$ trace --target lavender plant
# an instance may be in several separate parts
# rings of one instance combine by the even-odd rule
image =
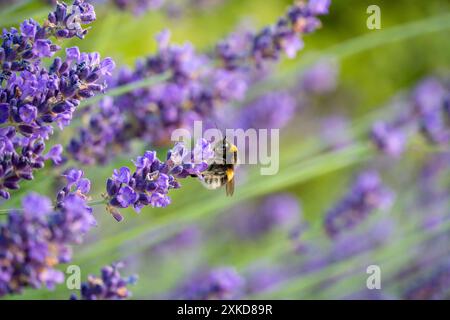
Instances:
[[[285,15],[274,25],[263,29],[255,34],[235,34],[218,43],[216,50],[210,56],[196,53],[192,45],[174,46],[169,44],[170,34],[167,30],[158,35],[158,53],[138,62],[134,71],[123,69],[112,82],[111,87],[123,86],[156,75],[169,74],[169,80],[162,84],[151,88],[141,88],[114,99],[108,99],[100,104],[100,112],[89,112],[90,121],[88,127],[80,129],[78,137],[72,139],[68,147],[73,158],[85,164],[105,163],[122,150],[127,150],[130,141],[137,138],[146,141],[154,146],[167,144],[167,138],[173,129],[183,127],[190,128],[194,120],[207,120],[213,118],[215,113],[221,106],[244,98],[255,72],[279,58],[283,52],[290,58],[294,58],[297,52],[303,48],[301,36],[312,32],[320,27],[319,16],[327,13],[330,1],[322,1],[300,2],[290,7]]]
[[[186,280],[186,282],[176,289],[172,296],[175,299],[201,300],[220,299],[220,300],[227,299],[235,299],[239,298],[243,291],[244,287],[244,279],[232,268],[226,267],[222,267],[192,276],[191,278]]]
[[[360,174],[345,197],[334,207],[326,215],[324,224],[328,234],[333,237],[338,235],[346,230],[353,228],[366,219],[368,215],[376,210],[388,209],[392,205],[393,197],[393,193],[383,185],[377,172],[368,171]]]
[[[137,158],[134,162],[136,169],[132,174],[129,168],[125,167],[115,170],[113,176],[107,180],[106,188],[107,192],[106,198],[108,202],[107,210],[113,215],[116,220],[121,221],[122,217],[116,208],[125,208],[132,206],[138,213],[144,206],[161,207],[165,207],[170,204],[170,199],[168,195],[170,189],[179,189],[180,185],[177,179],[189,177],[192,175],[196,176],[207,169],[209,164],[209,160],[215,156],[210,143],[204,139],[200,139],[197,143],[192,151],[189,151],[184,144],[178,143],[168,152],[166,161],[162,162],[156,156],[156,152],[152,151],[147,151],[144,155]]]
[[[428,78],[420,82],[412,92],[406,102],[406,110],[402,109],[399,114],[389,122],[385,122],[379,121],[374,124],[371,133],[371,137],[378,148],[385,153],[397,157],[399,157],[405,150],[407,143],[416,132],[420,132],[430,144],[445,146],[449,143],[450,130],[449,126],[448,105],[449,94],[450,90],[445,82],[435,78]]]
[[[19,29],[13,28],[4,31],[0,51],[1,68],[0,73],[0,160],[0,175],[1,179],[0,196],[7,200],[10,196],[8,190],[19,189],[19,182],[24,179],[29,180],[33,179],[33,170],[43,168],[45,160],[52,159],[57,165],[62,162],[62,145],[54,145],[45,155],[46,141],[52,136],[55,124],[61,129],[70,123],[74,112],[81,101],[105,90],[106,86],[102,81],[114,69],[114,63],[109,57],[101,61],[99,53],[81,53],[77,47],[66,49],[66,58],[57,57],[51,63],[50,68],[45,66],[44,59],[51,57],[61,49],[51,39],[84,38],[88,30],[81,26],[93,22],[96,16],[92,6],[82,0],[75,0],[71,7],[58,2],[55,11],[50,13],[42,26],[32,19],[24,21]]]
[[[89,179],[81,178],[83,172],[76,170],[70,170],[66,175],[67,184],[58,194],[56,203],[52,204],[51,199],[32,192],[23,198],[21,210],[10,210],[6,223],[0,224],[0,296],[21,293],[24,288],[38,288],[45,287],[52,289],[55,285],[64,281],[64,274],[55,267],[61,264],[70,262],[72,257],[71,245],[81,243],[83,235],[96,224],[92,213],[92,209],[87,202],[87,195],[90,185]]]
[[[414,89],[391,118],[375,121],[369,134],[374,147],[367,144],[369,135],[361,136],[352,128],[355,124],[366,134],[369,121],[351,123],[350,118],[327,116],[338,106],[349,109],[348,92],[331,93],[336,87],[336,69],[333,63],[320,64],[305,72],[298,82],[283,77],[278,90],[270,91],[264,85],[282,55],[292,58],[303,48],[302,37],[320,27],[318,16],[328,13],[329,0],[311,0],[294,4],[277,23],[256,33],[245,31],[235,33],[218,43],[212,52],[200,53],[192,45],[171,46],[169,32],[158,34],[158,52],[138,62],[133,70],[124,68],[110,78],[114,63],[109,58],[102,61],[97,54],[83,54],[75,47],[67,48],[65,57],[51,58],[61,50],[53,42],[85,37],[87,30],[81,26],[96,19],[92,5],[76,0],[71,7],[60,3],[42,26],[29,19],[18,28],[5,31],[0,52],[1,70],[0,115],[1,197],[14,202],[22,194],[7,191],[18,188],[21,179],[32,179],[34,171],[50,159],[57,165],[64,164],[63,148],[53,133],[54,125],[64,128],[78,115],[83,119],[75,135],[67,128],[64,132],[71,140],[67,149],[74,160],[93,166],[107,193],[89,198],[90,182],[81,170],[64,168],[65,185],[57,194],[55,201],[32,192],[23,197],[21,208],[0,210],[8,216],[0,227],[0,295],[21,293],[22,289],[45,287],[56,290],[54,296],[68,297],[66,290],[56,287],[64,279],[57,267],[72,260],[71,246],[79,243],[95,223],[92,213],[95,205],[105,206],[117,221],[124,219],[119,210],[131,208],[138,212],[145,208],[164,208],[164,215],[141,216],[137,227],[131,218],[126,225],[111,225],[111,236],[100,234],[75,257],[82,266],[95,257],[97,265],[108,265],[113,253],[129,260],[150,248],[157,252],[168,252],[167,257],[149,255],[149,262],[143,254],[133,265],[142,265],[143,285],[135,288],[134,296],[183,299],[228,299],[263,297],[427,298],[447,298],[446,278],[448,206],[448,179],[449,97],[448,83],[440,78],[428,78]],[[147,151],[134,161],[134,169],[115,164],[116,169],[108,179],[102,176],[101,166],[122,154],[133,158],[137,140],[152,147],[168,145],[172,129],[189,126],[197,119],[222,126],[249,128],[281,128],[294,135],[279,175],[261,178],[243,170],[244,181],[231,201],[216,194],[190,194],[171,203],[170,190],[180,188],[180,180],[204,172],[213,154],[209,143],[202,139],[191,152],[180,142],[169,150],[165,159],[158,158],[155,151]],[[136,279],[120,276],[121,263],[103,267],[100,277],[89,276],[76,300],[125,299],[132,296],[128,288]],[[386,273],[388,290],[375,295],[356,286],[366,280],[358,277],[363,269],[375,261],[396,272]],[[339,187],[344,178],[338,170],[361,162],[380,171],[363,170],[339,200],[321,216],[322,209],[329,205],[324,194]],[[264,194],[309,182],[295,191],[305,196],[302,218],[296,195],[289,193]],[[145,11],[154,1],[120,1],[123,7]],[[317,176],[326,180],[327,191],[317,196]],[[326,109],[315,104],[314,96],[328,94]],[[318,118],[326,120],[318,131],[307,126]],[[417,286],[391,287],[411,278],[415,279]],[[341,57],[351,51],[345,43],[335,49]],[[204,265],[234,265],[239,273],[232,267],[202,269]],[[105,91],[107,83],[112,92],[106,91],[99,104],[94,96]],[[407,191],[396,187],[396,202],[391,186],[408,185]],[[156,84],[144,83],[151,78],[164,79]],[[166,280],[171,272],[176,273],[177,283],[172,275],[169,287]],[[24,297],[40,296],[35,289]],[[180,248],[184,254],[171,258]],[[318,223],[309,225],[312,215]],[[235,210],[226,210],[239,201]],[[418,131],[426,138],[417,140]],[[146,276],[152,281],[149,287],[145,281]],[[53,146],[45,153],[46,143]]]
[[[103,267],[101,271],[101,277],[90,275],[88,277],[87,282],[82,283],[80,297],[78,298],[74,293],[71,297],[72,301],[79,299],[84,300],[122,300],[131,297],[131,293],[127,287],[127,286],[135,284],[137,280],[137,276],[131,276],[127,278],[122,277],[119,270],[123,267],[123,263],[119,262]]]

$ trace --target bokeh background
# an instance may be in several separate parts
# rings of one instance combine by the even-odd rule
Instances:
[[[183,296],[183,284],[191,280],[208,278],[212,269],[243,280],[238,289],[230,288],[229,297],[291,299],[327,299],[360,298],[398,299],[409,298],[411,291],[420,289],[424,298],[447,298],[450,275],[449,237],[450,190],[448,146],[434,148],[418,136],[400,159],[394,159],[377,152],[367,137],[374,119],[389,119],[392,115],[395,98],[407,94],[423,79],[430,76],[445,78],[450,72],[450,3],[445,0],[421,1],[417,0],[333,1],[329,14],[322,18],[323,28],[305,39],[305,48],[296,59],[282,62],[265,81],[250,92],[254,98],[274,90],[289,90],[296,101],[296,111],[281,129],[280,170],[276,176],[261,176],[257,166],[238,169],[236,191],[233,197],[226,197],[224,190],[207,191],[195,179],[182,181],[183,189],[171,192],[172,205],[163,209],[144,208],[139,215],[131,210],[124,210],[125,221],[118,223],[100,206],[94,209],[99,226],[91,230],[83,244],[74,248],[74,263],[81,267],[83,280],[91,273],[97,274],[102,266],[120,260],[125,262],[124,275],[139,274],[139,281],[130,288],[134,299],[157,299]],[[64,46],[78,45],[85,51],[99,51],[102,56],[110,56],[120,65],[134,66],[136,59],[156,52],[154,36],[163,29],[170,29],[175,43],[192,42],[199,51],[210,51],[218,41],[243,24],[258,29],[275,21],[292,1],[286,0],[229,0],[196,2],[166,0],[176,4],[137,15],[100,2],[96,7],[97,19],[85,40],[69,40]],[[324,221],[327,212],[348,193],[356,175],[367,169],[376,169],[395,196],[390,209],[374,211],[360,225],[333,239],[325,232]],[[36,173],[35,181],[24,183],[1,208],[17,206],[25,192],[32,190],[52,196],[59,187],[58,169],[48,168]],[[135,144],[129,154],[123,154],[110,165],[83,168],[93,184],[92,195],[97,198],[104,190],[104,184],[114,168],[126,165],[146,148],[145,140]],[[2,27],[10,26],[30,16],[42,21],[50,7],[42,1],[35,0],[19,8],[5,3],[0,12]],[[443,198],[431,206],[422,204],[417,200],[424,195],[424,182],[420,179],[424,166],[437,157],[443,157],[438,185]],[[72,292],[63,284],[53,290],[27,290],[16,299],[67,299]],[[330,85],[314,90],[298,90],[308,73],[318,63],[325,64],[323,78]],[[382,290],[368,290],[366,286],[368,265],[379,265],[382,271]],[[368,30],[366,9],[371,3],[381,7],[382,30]],[[67,142],[73,133],[70,127],[52,139]],[[424,222],[437,216],[440,220],[431,228]]]

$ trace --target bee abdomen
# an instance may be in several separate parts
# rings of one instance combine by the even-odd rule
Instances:
[[[203,179],[202,182],[205,187],[209,189],[217,189],[221,187],[226,184],[227,180],[227,179],[226,175],[210,174],[205,174],[207,175],[203,175]]]

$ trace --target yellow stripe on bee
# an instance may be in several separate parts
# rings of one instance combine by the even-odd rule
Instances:
[[[236,146],[232,144],[230,147],[230,151],[233,152],[237,152],[238,150]]]
[[[233,180],[234,176],[234,170],[230,168],[226,170],[227,181],[229,181]]]

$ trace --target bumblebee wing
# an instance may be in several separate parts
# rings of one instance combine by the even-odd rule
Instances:
[[[233,196],[234,192],[235,186],[234,178],[232,179],[226,183],[226,195],[229,196]]]
[[[227,169],[226,174],[227,179],[226,186],[226,195],[228,196],[232,196],[234,192],[235,185],[234,174],[234,170],[232,169]]]

